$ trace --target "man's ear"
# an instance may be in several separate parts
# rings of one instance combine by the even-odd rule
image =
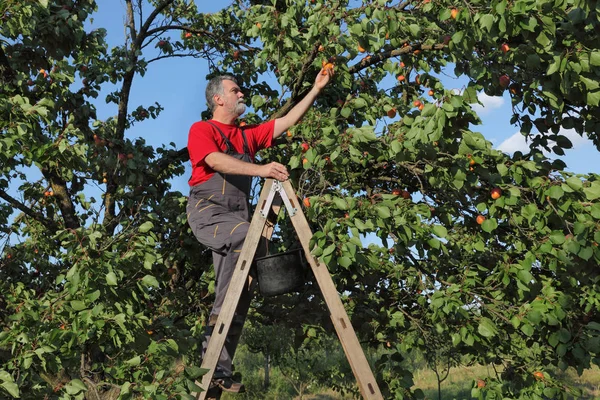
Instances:
[[[213,97],[214,103],[220,106],[222,106],[224,103],[220,95],[219,94],[215,94]]]

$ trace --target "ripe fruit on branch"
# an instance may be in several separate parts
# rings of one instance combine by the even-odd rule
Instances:
[[[185,38],[189,38],[193,36],[194,35],[190,32],[186,32],[184,36]]]
[[[307,197],[303,199],[303,205],[306,207],[310,207],[310,199]]]
[[[319,45],[318,50],[319,52],[323,52],[325,49],[323,45]]]
[[[480,379],[477,382],[477,387],[480,388],[484,388],[486,386],[486,382],[484,380]]]
[[[240,51],[239,50],[235,50],[233,53],[233,58],[234,60],[238,60],[240,55]]]
[[[510,77],[507,75],[505,74],[499,77],[499,83],[501,87],[505,88],[509,86],[510,82]]]
[[[537,371],[533,373],[533,377],[534,376],[536,380],[543,380],[544,378],[544,376],[542,372],[541,371]]]
[[[428,93],[429,96],[433,96],[434,95],[434,91],[433,90],[429,90]]]
[[[327,75],[327,71],[329,70],[333,70],[334,66],[333,64],[328,62],[324,65],[321,73],[323,75]]]
[[[452,19],[456,19],[457,16],[459,12],[459,10],[455,8],[454,7],[451,11],[451,17]]]
[[[167,42],[163,40],[160,40],[158,43],[158,47],[162,47],[165,46]]]
[[[415,100],[413,103],[414,106],[416,107],[420,107],[422,104],[423,103],[419,100]]]
[[[406,79],[404,75],[399,75],[397,78],[397,80],[401,82],[405,80]]]
[[[406,191],[408,190],[403,190],[402,193],[402,197],[405,199],[410,199],[411,197],[410,192]]]
[[[486,219],[483,215],[478,215],[476,219],[477,224],[481,225]]]
[[[395,117],[397,112],[396,108],[391,108],[391,109],[387,111],[387,115],[389,118],[393,118]]]
[[[305,142],[301,144],[302,150],[303,153],[309,150],[310,147],[308,143]]]
[[[359,52],[361,52],[362,53],[366,51],[359,43],[357,47],[357,48]]]
[[[507,43],[503,43],[500,47],[501,51],[506,54],[510,49],[509,45]]]
[[[490,196],[491,194],[491,198],[495,200],[501,197],[502,193],[501,189],[499,188],[493,188],[491,191]]]
[[[307,163],[309,161],[305,158],[303,158],[302,161],[303,165]]]
[[[393,188],[392,190],[392,194],[395,195],[400,195],[402,194],[402,190],[398,188]]]

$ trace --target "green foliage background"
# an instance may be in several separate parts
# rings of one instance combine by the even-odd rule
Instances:
[[[600,344],[598,265],[600,258],[600,182],[596,174],[576,175],[566,172],[563,162],[548,160],[542,150],[560,154],[572,144],[559,130],[573,128],[599,146],[600,56],[599,2],[574,0],[459,1],[238,1],[216,14],[200,14],[192,2],[173,0],[125,3],[127,40],[123,45],[109,50],[103,29],[86,32],[83,24],[97,8],[94,0],[21,2],[9,0],[0,4],[0,228],[3,235],[0,279],[0,394],[24,398],[190,398],[200,374],[198,343],[211,294],[210,256],[188,232],[185,213],[186,196],[171,189],[170,179],[183,173],[187,149],[155,148],[126,133],[138,121],[160,117],[161,107],[129,104],[131,85],[155,62],[167,57],[190,56],[208,58],[214,74],[225,71],[239,75],[254,113],[245,118],[250,122],[283,115],[308,91],[324,60],[335,64],[336,78],[303,121],[262,157],[287,164],[300,197],[311,198],[306,213],[314,228],[314,254],[327,263],[364,347],[387,349],[372,365],[386,398],[421,398],[422,392],[412,388],[411,371],[398,361],[408,349],[434,349],[479,363],[501,366],[496,377],[471,393],[479,398],[564,398],[571,391],[551,371],[573,367],[582,371],[597,363]],[[332,330],[316,287],[309,285],[305,292],[279,301],[257,299],[255,320],[266,326],[277,324],[292,330],[297,344],[314,342]],[[473,109],[478,92],[499,95],[509,90],[514,112],[510,121],[531,139],[531,151],[510,156],[496,150],[475,129],[480,121]],[[100,88],[110,82],[118,88],[104,99],[115,107],[114,117],[98,121],[95,106]],[[437,76],[451,68],[470,82],[461,92],[446,89]],[[282,218],[280,248],[292,246],[293,234]],[[376,234],[384,245],[363,244],[363,236]],[[281,87],[272,87],[263,77],[269,72]],[[502,190],[499,199],[489,197],[493,187]],[[300,143],[309,143],[310,149],[303,154]],[[36,170],[41,180],[27,179]]]

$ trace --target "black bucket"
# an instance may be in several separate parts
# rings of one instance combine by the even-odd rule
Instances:
[[[302,250],[298,249],[292,251],[256,258],[255,261],[259,290],[262,295],[266,297],[274,296],[297,291],[304,285],[306,273],[306,261]]]

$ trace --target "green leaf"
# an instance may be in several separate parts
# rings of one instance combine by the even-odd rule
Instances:
[[[139,231],[141,233],[145,233],[151,230],[154,226],[152,222],[150,221],[146,221],[146,222],[141,225],[140,224]]]
[[[147,286],[154,287],[158,287],[160,286],[158,281],[154,276],[150,275],[146,275],[142,278],[142,282]]]
[[[208,369],[195,366],[189,366],[184,369],[186,375],[191,379],[196,379],[205,374],[210,370]]]
[[[494,19],[493,15],[489,14],[484,14],[480,19],[481,27],[487,29],[488,32],[490,32],[494,21]]]
[[[17,384],[13,382],[3,382],[0,386],[7,390],[7,391],[11,396],[15,398],[19,398],[20,396],[19,388]]]
[[[533,275],[528,271],[524,270],[520,270],[517,272],[517,276],[521,282],[527,285],[531,283],[533,279]]]
[[[568,343],[571,339],[571,334],[568,329],[562,328],[561,328],[558,333],[559,337],[559,341],[562,343]]]
[[[568,186],[575,190],[579,190],[581,189],[583,185],[581,179],[574,176],[571,177],[565,180]]]
[[[265,103],[265,99],[260,95],[254,95],[251,100],[252,105],[254,108],[258,108],[264,105]]]
[[[357,36],[363,35],[362,34],[363,30],[362,29],[362,25],[359,23],[357,23],[353,25],[349,29],[351,33]]]
[[[336,197],[335,198],[334,196],[333,201],[337,209],[342,210],[346,210],[348,209],[348,205],[345,199]]]
[[[106,281],[108,285],[113,286],[117,285],[118,280],[116,274],[112,271],[106,274]]]
[[[497,220],[494,218],[489,218],[484,221],[481,226],[483,231],[490,233],[491,232],[495,230],[498,226]]]
[[[553,231],[550,235],[549,237],[553,244],[561,244],[565,242],[565,236],[563,232],[561,231]]]
[[[343,257],[339,257],[337,260],[337,263],[341,266],[345,268],[347,268],[352,264],[352,260],[348,257],[344,256]]]
[[[380,217],[384,219],[390,218],[391,217],[391,213],[389,208],[385,206],[378,206],[377,205],[376,210],[379,216]]]
[[[545,192],[549,196],[554,199],[560,199],[564,194],[564,193],[563,189],[559,186],[553,186]]]
[[[600,198],[600,182],[598,181],[593,181],[590,187],[585,187],[583,190],[586,196],[587,200],[592,201],[597,199]]]
[[[76,311],[80,311],[85,309],[87,308],[85,302],[77,300],[75,300],[70,302],[71,307]]]
[[[508,172],[508,167],[507,167],[503,164],[498,164],[497,167],[497,169],[501,176],[506,176]]]
[[[409,27],[410,32],[413,37],[417,37],[419,36],[421,31],[421,27],[417,24],[410,24]]]
[[[434,234],[441,238],[445,238],[447,235],[447,230],[444,226],[440,225],[434,225],[432,230]]]
[[[532,336],[534,332],[534,328],[529,324],[525,323],[521,325],[521,331],[527,336]]]
[[[140,365],[141,361],[141,357],[140,356],[136,356],[126,361],[125,362],[126,365],[132,366],[136,366]]]
[[[479,322],[478,330],[479,334],[485,337],[492,337],[496,335],[497,333],[497,328],[495,324],[488,318],[484,317],[483,316]]]
[[[589,61],[591,66],[600,66],[600,50],[595,50],[590,53],[590,59]]]
[[[367,105],[367,101],[362,98],[358,97],[360,98],[353,99],[355,100],[351,102],[352,107],[356,109],[360,109],[366,107]]]
[[[65,388],[68,394],[73,395],[74,395],[83,391],[84,392],[88,390],[87,386],[79,379],[73,379],[67,384]]]

